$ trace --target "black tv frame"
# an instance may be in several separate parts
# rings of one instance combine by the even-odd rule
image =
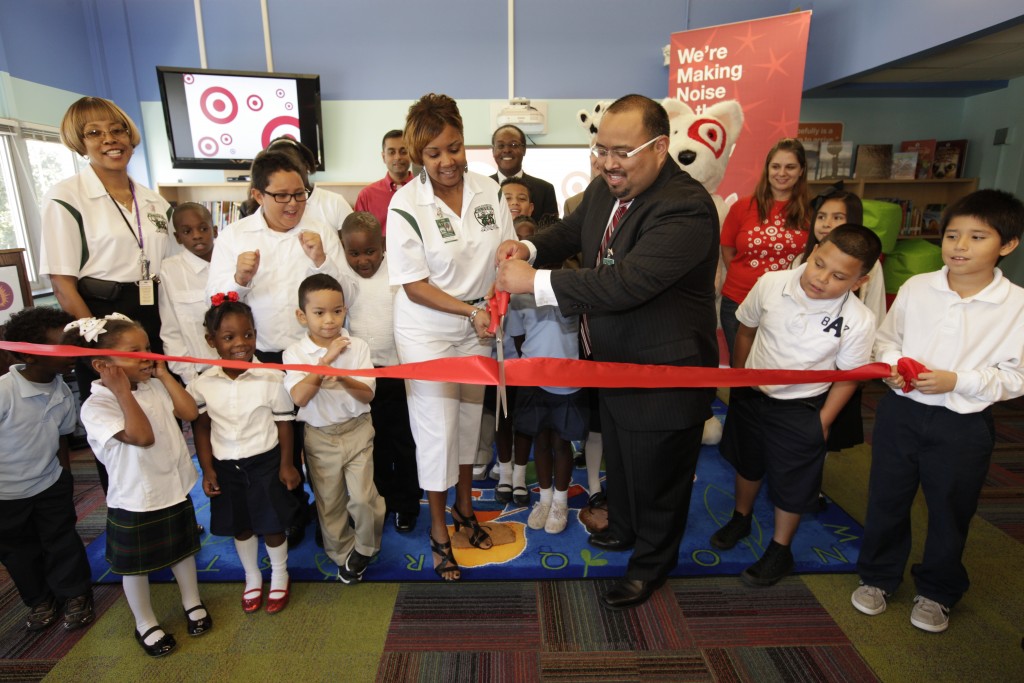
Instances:
[[[323,125],[319,75],[276,72],[257,72],[160,66],[156,66],[157,76],[169,145],[172,167],[178,169],[200,169],[234,171],[248,171],[253,159],[232,159],[224,157],[206,158],[192,156],[191,144],[179,154],[175,141],[187,140],[191,143],[191,132],[188,128],[188,113],[180,108],[185,99],[182,92],[176,100],[177,104],[173,111],[168,94],[168,81],[164,74],[199,74],[263,78],[292,79],[296,81],[298,104],[298,114],[301,142],[310,149],[317,161],[316,170],[323,171],[325,167],[323,136]]]

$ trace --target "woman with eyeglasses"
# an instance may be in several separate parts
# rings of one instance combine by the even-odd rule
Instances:
[[[408,363],[443,358],[490,356],[492,333],[487,331],[491,321],[484,300],[495,279],[493,260],[487,258],[502,241],[516,238],[507,204],[499,199],[499,187],[495,181],[467,170],[462,118],[455,101],[450,96],[427,94],[409,108],[404,137],[413,162],[423,167],[419,176],[399,189],[391,200],[386,240],[391,285],[401,285],[394,302],[395,341],[401,362]],[[478,523],[472,505],[472,470],[480,429],[484,388],[480,385],[410,380],[408,398],[420,486],[427,491],[431,520],[429,539],[435,572],[445,581],[459,580],[462,573],[453,553],[446,521],[446,503],[451,487],[457,488],[451,514],[456,531],[466,526],[470,545],[486,550],[494,544],[486,529]]]
[[[742,198],[732,206],[722,226],[721,241],[721,256],[727,270],[722,290],[720,320],[731,358],[738,326],[736,311],[760,276],[769,271],[786,270],[797,256],[802,253],[808,237],[812,214],[807,194],[806,157],[802,144],[794,138],[783,138],[768,151],[760,179],[752,196]]]
[[[40,272],[49,276],[60,307],[77,319],[103,316],[117,311],[141,323],[147,332],[154,352],[161,352],[159,308],[157,302],[158,275],[169,244],[170,205],[160,195],[130,178],[127,166],[142,138],[132,119],[116,104],[103,98],[83,97],[69,107],[61,121],[60,136],[64,146],[89,160],[84,170],[52,187],[43,198],[41,212],[42,223]],[[76,375],[80,399],[88,398],[93,380],[99,378],[86,358],[76,362]],[[98,463],[103,491],[107,489],[107,474]]]

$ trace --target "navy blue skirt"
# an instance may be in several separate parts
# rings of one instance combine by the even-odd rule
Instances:
[[[258,535],[282,533],[298,511],[299,503],[279,479],[280,457],[280,447],[276,446],[265,453],[238,460],[220,460],[214,457],[213,464],[221,494],[210,498],[211,522],[210,533],[219,536],[236,536],[241,533],[250,531]]]

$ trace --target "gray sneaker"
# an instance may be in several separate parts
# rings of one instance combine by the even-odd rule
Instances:
[[[934,633],[940,633],[947,629],[949,621],[948,608],[928,598],[919,595],[914,598],[915,604],[910,617],[911,624],[920,629]]]
[[[886,600],[886,593],[881,589],[877,587],[868,585],[860,585],[853,593],[851,597],[851,601],[854,607],[859,611],[867,615],[874,616],[883,613],[886,609],[887,605]]]
[[[566,503],[553,502],[552,506],[544,527],[545,531],[550,534],[558,534],[566,529],[568,518],[568,507]]]
[[[551,508],[551,504],[545,504],[538,500],[535,504],[527,520],[527,526],[532,529],[537,530],[544,528]]]

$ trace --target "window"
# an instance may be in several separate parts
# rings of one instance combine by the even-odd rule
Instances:
[[[34,291],[42,289],[48,284],[40,280],[37,267],[40,229],[39,203],[49,188],[57,182],[78,172],[83,164],[76,155],[62,145],[56,131],[33,127],[25,127],[14,121],[0,121],[0,249],[25,248],[30,282]]]

